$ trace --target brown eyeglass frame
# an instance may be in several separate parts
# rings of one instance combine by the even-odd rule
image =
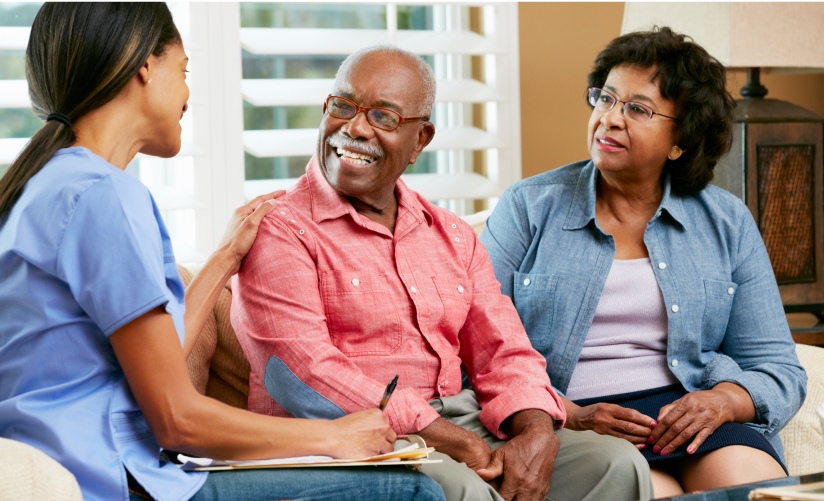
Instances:
[[[657,112],[647,105],[633,101],[623,101],[619,99],[612,93],[603,89],[595,87],[589,87],[584,97],[589,105],[594,107],[596,106],[589,102],[589,96],[592,90],[597,90],[608,95],[612,96],[616,103],[607,111],[611,111],[617,103],[621,103],[622,110],[622,114],[625,114],[623,107],[629,104],[636,104],[649,109],[651,113],[650,120],[652,119],[655,114],[676,121],[680,121],[680,118],[671,117]]]
[[[336,117],[330,113],[330,116],[343,120],[353,120],[362,109],[363,111],[368,123],[372,126],[382,130],[390,132],[396,130],[404,122],[421,120],[428,121],[430,117],[428,116],[410,117],[404,117],[397,112],[388,108],[378,107],[364,107],[346,98],[329,94],[324,102],[323,113],[326,113],[328,108],[328,101],[333,98],[342,100],[352,104],[356,109],[355,114],[350,118],[346,118]],[[368,111],[376,109],[389,112],[399,117],[398,125],[392,129],[387,129],[372,123],[369,119]]]

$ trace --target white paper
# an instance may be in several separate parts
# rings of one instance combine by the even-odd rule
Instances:
[[[260,466],[284,464],[326,463],[378,460],[400,453],[415,450],[420,448],[418,444],[414,444],[394,452],[357,460],[349,459],[337,459],[327,456],[309,456],[260,460],[247,460],[243,461],[227,460],[219,460],[207,458],[190,457],[182,454],[178,454],[178,460],[184,463],[181,467],[186,466],[187,463],[191,463],[200,467],[221,466]],[[384,461],[394,461],[399,459],[393,458],[391,459],[384,459]]]

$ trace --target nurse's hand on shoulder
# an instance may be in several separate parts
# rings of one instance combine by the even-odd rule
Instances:
[[[640,449],[646,448],[648,439],[657,423],[651,418],[633,409],[625,408],[618,405],[605,403],[597,403],[588,406],[577,408],[567,416],[567,428],[579,431],[590,430],[603,435],[610,435],[627,440],[634,444]]]
[[[279,190],[268,194],[259,196],[234,211],[218,249],[224,250],[232,261],[232,276],[240,270],[242,260],[251,248],[256,238],[259,226],[264,216],[270,212],[276,205],[276,199],[285,194],[285,190]]]
[[[369,410],[357,412],[337,419],[331,422],[338,428],[333,435],[334,444],[332,448],[333,457],[341,459],[357,459],[393,452],[393,445],[396,439],[396,435],[385,418],[382,411],[378,409],[369,409]]]

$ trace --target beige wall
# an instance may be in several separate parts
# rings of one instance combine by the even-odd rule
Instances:
[[[597,54],[607,43],[620,34],[624,3],[527,3],[519,3],[519,22],[522,143],[522,170],[524,178],[576,161],[589,158],[586,146],[586,126],[591,111],[584,101],[586,77]],[[769,90],[768,98],[783,99],[824,116],[824,74],[804,75],[762,74],[762,82]],[[730,90],[736,98],[741,98],[737,91],[747,82],[744,71],[732,71],[728,80]]]

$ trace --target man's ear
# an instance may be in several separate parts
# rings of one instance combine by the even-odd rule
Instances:
[[[417,141],[411,157],[409,163],[414,164],[422,151],[433,139],[435,134],[435,125],[427,121],[426,122],[422,122],[418,129],[417,137]]]

